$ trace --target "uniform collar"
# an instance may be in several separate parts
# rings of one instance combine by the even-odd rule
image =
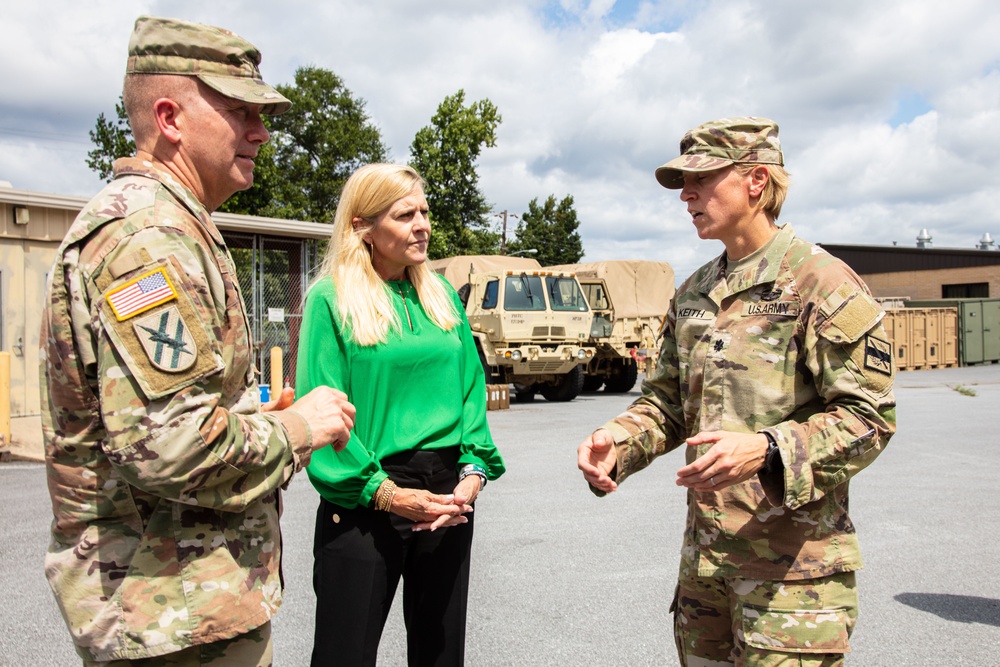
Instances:
[[[175,179],[171,173],[150,161],[135,157],[118,158],[113,165],[115,179],[127,176],[139,176],[153,179],[162,185],[199,220],[216,242],[220,244],[224,243],[221,233],[212,220],[209,212],[201,201],[185,186]]]
[[[698,291],[708,296],[717,303],[730,294],[739,293],[755,286],[774,282],[778,276],[782,260],[795,237],[794,231],[790,225],[781,226],[768,242],[767,249],[758,262],[728,279],[726,275],[727,257],[725,251],[708,265],[695,286]]]

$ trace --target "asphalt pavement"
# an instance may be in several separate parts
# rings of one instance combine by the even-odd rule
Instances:
[[[603,500],[590,494],[575,466],[577,444],[594,428],[618,413],[639,393],[627,395],[590,394],[562,404],[540,400],[489,414],[494,437],[507,461],[508,473],[487,487],[477,505],[467,649],[468,666],[636,666],[677,664],[667,609],[674,585],[685,512],[684,492],[674,485],[674,473],[683,461],[679,451],[666,455]],[[899,431],[880,458],[851,482],[851,514],[858,528],[866,566],[859,574],[861,609],[848,666],[979,666],[1000,664],[1000,436],[1000,365],[900,373],[897,383]],[[80,664],[42,572],[51,512],[41,463],[0,464],[0,665],[42,667]],[[275,663],[278,667],[307,665],[312,638],[311,541],[317,496],[304,476],[296,477],[285,496],[284,530],[286,597],[274,623]],[[404,631],[398,599],[381,643],[379,665],[405,665]]]

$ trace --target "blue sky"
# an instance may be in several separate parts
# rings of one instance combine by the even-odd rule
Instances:
[[[273,83],[291,83],[296,68],[310,63],[333,70],[365,102],[397,161],[404,161],[415,132],[427,123],[441,100],[462,87],[470,100],[490,98],[503,114],[497,146],[484,152],[479,163],[480,184],[496,211],[523,212],[533,197],[574,195],[587,260],[637,258],[667,260],[682,277],[721,251],[719,243],[698,241],[676,192],[661,189],[651,175],[655,167],[675,156],[682,133],[701,122],[730,115],[762,115],[778,121],[792,186],[781,220],[815,242],[912,245],[921,228],[928,228],[937,247],[973,247],[985,231],[1000,239],[1000,13],[984,0],[897,0],[808,3],[795,0],[684,0],[669,2],[594,0],[509,0],[499,3],[452,0],[418,3],[407,0],[289,0],[279,5],[259,0],[133,0],[6,2],[0,14],[0,179],[22,189],[89,197],[101,184],[83,163],[90,144],[87,135],[99,113],[112,115],[123,75],[128,37],[136,16],[148,12],[224,26],[253,41],[263,52],[262,72]]]

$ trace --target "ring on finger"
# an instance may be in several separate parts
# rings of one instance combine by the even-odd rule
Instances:
[[[713,488],[716,484],[714,480],[714,476],[713,476],[711,477],[710,478],[710,483]]]

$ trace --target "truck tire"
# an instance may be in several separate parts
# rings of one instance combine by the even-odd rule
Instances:
[[[583,368],[577,364],[569,373],[562,376],[557,383],[551,384],[545,384],[540,387],[540,392],[546,400],[554,402],[565,402],[570,401],[577,397],[582,391],[584,382],[584,377]]]
[[[584,378],[584,382],[582,391],[585,393],[597,392],[604,383],[605,380],[603,376],[586,374]]]
[[[625,393],[631,390],[634,386],[637,380],[638,371],[636,363],[634,359],[624,359],[619,363],[613,364],[612,371],[605,383],[605,392],[610,393]]]
[[[536,385],[523,385],[514,383],[513,388],[514,386],[514,392],[511,396],[511,401],[517,403],[526,403],[533,402],[536,394]]]

